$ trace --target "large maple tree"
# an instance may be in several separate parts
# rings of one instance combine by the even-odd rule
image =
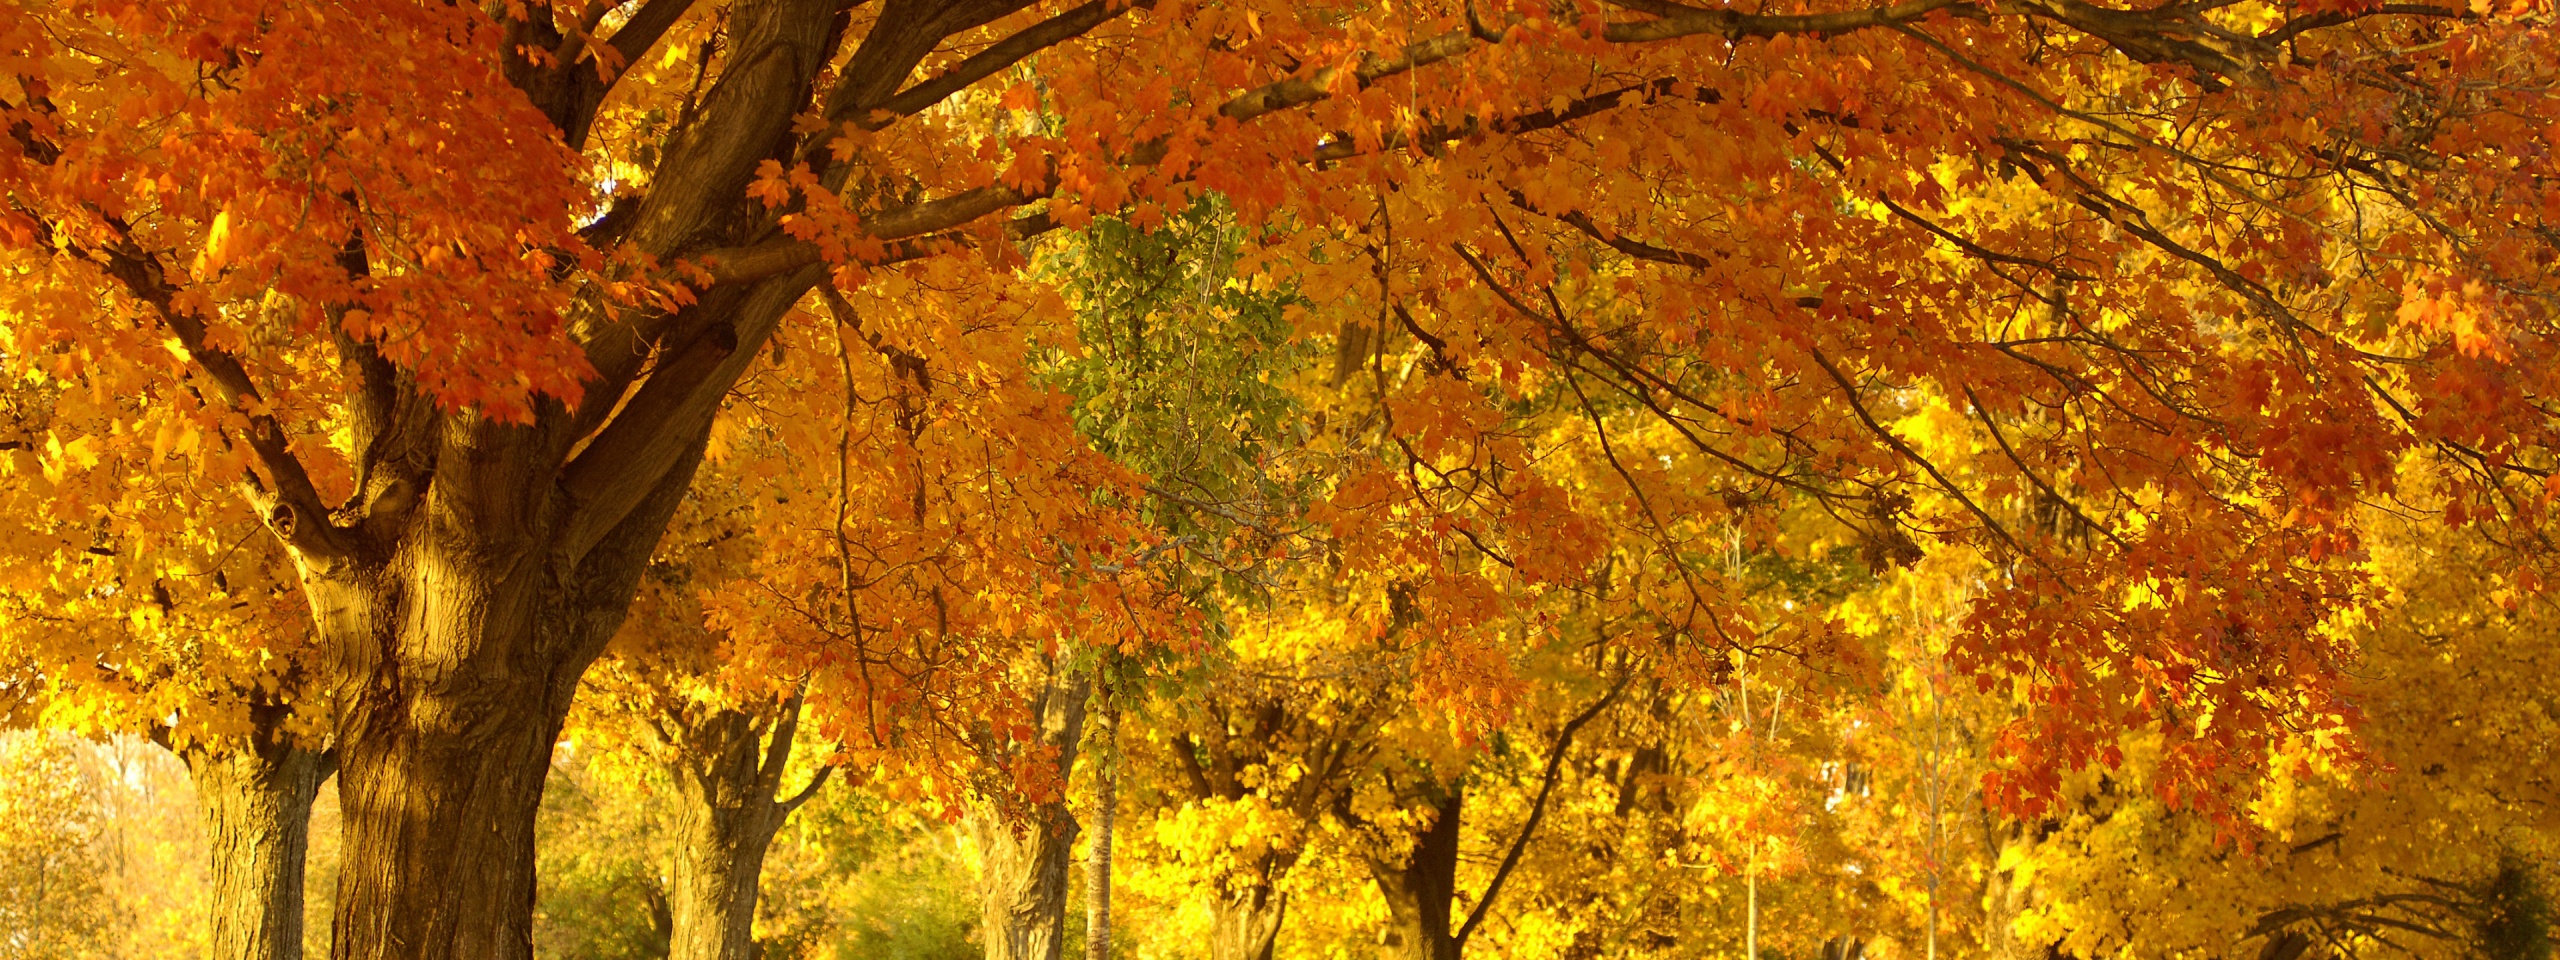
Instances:
[[[1345,543],[1424,570],[1413,595],[1462,624],[1485,579],[1532,584],[1576,575],[1547,556],[1583,508],[1535,469],[1542,451],[1504,431],[1509,411],[1569,386],[1641,412],[1679,442],[1636,464],[1594,439],[1670,570],[1658,608],[1677,636],[1727,635],[1739,621],[1712,573],[1679,563],[1709,530],[1767,531],[1779,503],[1813,502],[1888,561],[1952,543],[2002,561],[1956,660],[2029,676],[2052,736],[2012,738],[2033,772],[2104,756],[2094,729],[2161,712],[2180,718],[2164,776],[2196,790],[2288,728],[2351,714],[2325,684],[2342,652],[2315,625],[2354,594],[2352,504],[2388,492],[2397,455],[2426,449],[2465,470],[2455,501],[2475,515],[2537,514],[2549,472],[2547,396],[2554,44],[2542,3],[2207,2],[2121,7],[2055,0],[1697,6],[1672,1],[1443,3],[940,0],[440,4],[23,0],[0,9],[2,356],[43,401],[11,410],[11,481],[45,493],[6,548],[22,563],[54,563],[252,514],[289,556],[328,658],[348,834],[333,949],[342,957],[526,957],[534,813],[553,740],[584,669],[615,632],[731,390],[811,292],[897,282],[947,290],[1022,259],[1009,241],[1115,210],[1144,225],[1207,189],[1298,237],[1268,258],[1317,305],[1302,321],[1376,384],[1392,457],[1336,494],[1337,528],[1394,521]],[[918,359],[969,375],[984,344],[961,337]],[[2009,786],[2021,798],[2056,789],[2032,772]],[[1039,309],[990,292],[989,317]]]

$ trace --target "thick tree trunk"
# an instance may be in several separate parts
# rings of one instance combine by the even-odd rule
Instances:
[[[779,798],[780,779],[793,749],[802,697],[794,695],[765,717],[727,708],[676,717],[681,733],[671,771],[683,803],[676,820],[676,846],[669,895],[672,926],[671,960],[748,960],[756,954],[752,928],[758,902],[761,872],[770,844],[789,815],[819,789],[824,773],[792,798]]]
[[[986,960],[1056,960],[1061,954],[1074,840],[1078,825],[1063,800],[1035,805],[1027,822],[1011,822],[999,815],[978,817],[976,830],[984,855],[982,874],[982,932]],[[1054,747],[1061,782],[1072,771],[1090,685],[1087,676],[1059,677],[1054,668],[1040,704],[1041,726],[1039,744]]]
[[[496,960],[530,960],[535,881],[534,823],[561,720],[549,697],[535,683],[470,684],[475,697],[386,697],[375,721],[356,728],[346,742],[340,787],[345,847],[333,932],[333,955],[341,960],[487,957]]]
[[[784,317],[828,272],[813,258],[731,274],[667,309],[635,305],[597,285],[574,296],[560,328],[591,366],[582,396],[536,398],[522,417],[507,417],[426,382],[373,341],[333,337],[350,389],[342,396],[352,487],[333,503],[295,454],[285,428],[261,412],[241,436],[261,466],[243,481],[249,503],[294,558],[318,634],[332,653],[345,844],[331,939],[336,960],[530,960],[534,889],[534,824],[556,736],[581,677],[627,614],[638,579],[693,475],[722,402]],[[743,200],[759,166],[797,150],[794,120],[820,101],[833,119],[859,117],[897,91],[948,34],[979,24],[944,2],[899,6],[902,29],[867,31],[849,62],[838,57],[852,21],[840,0],[740,0],[723,8],[723,49],[735,51],[662,150],[646,196],[593,234],[604,246],[666,261],[775,239],[778,212]],[[542,55],[567,40],[541,12],[505,20],[505,71],[576,151],[609,84],[569,80],[575,65]],[[156,264],[128,270],[222,389],[223,402],[262,407],[252,376],[187,311],[173,310]],[[658,1],[618,28],[611,42],[646,52],[693,4]],[[365,233],[340,256],[351,279],[375,275]],[[901,227],[865,222],[885,240],[940,229],[933,215]],[[819,72],[844,62],[835,88],[816,101]]]
[[[1210,951],[1211,960],[1273,960],[1278,931],[1282,928],[1286,906],[1285,895],[1265,883],[1240,890],[1222,890],[1212,905],[1212,921]]]
[[[1014,822],[997,814],[978,818],[976,832],[983,850],[982,885],[982,932],[986,960],[1058,960],[1062,951],[1072,849],[1078,826],[1063,803],[1040,804],[1027,822]]]
[[[1390,926],[1386,955],[1404,960],[1459,960],[1462,950],[1452,921],[1464,796],[1463,787],[1452,786],[1437,804],[1432,826],[1415,836],[1412,849],[1401,862],[1370,860],[1371,872],[1390,908]]]
[[[216,960],[299,960],[303,949],[305,868],[312,806],[330,765],[326,753],[272,744],[228,749],[193,747],[181,751],[205,812],[210,861],[211,956]]]
[[[472,476],[504,464],[441,462],[435,490],[419,508],[423,520],[387,558],[304,579],[316,620],[340,656],[342,708],[337,735],[344,852],[334,914],[332,954],[338,960],[530,960],[535,886],[535,821],[557,737],[582,675],[622,623],[650,553],[700,461],[700,443],[613,529],[572,562],[545,550],[548,516],[510,515],[444,492],[479,481],[508,486],[514,478]]]

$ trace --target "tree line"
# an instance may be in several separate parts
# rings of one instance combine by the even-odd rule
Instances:
[[[535,952],[543,801],[568,744],[611,743],[669,799],[657,899],[672,956],[752,956],[763,864],[798,810],[837,791],[968,826],[984,952],[1060,956],[1071,890],[1091,897],[1088,956],[1176,888],[1207,904],[1209,953],[1242,959],[1344,936],[1410,956],[1720,952],[1819,951],[2336,955],[2541,949],[2533,756],[2549,483],[2554,41],[2547,4],[2212,3],[2116,8],[2066,0],[1734,7],[1651,1],[1422,4],[955,0],[25,4],[0,12],[0,228],[1,705],[16,724],[156,739],[184,759],[204,810],[210,950],[226,957],[300,952],[310,811],[328,782],[343,818],[328,928],[333,957],[529,957]]]

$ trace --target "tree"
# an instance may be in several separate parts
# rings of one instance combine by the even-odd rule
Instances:
[[[174,750],[187,765],[211,842],[206,850],[215,905],[209,910],[211,947],[220,958],[291,960],[302,955],[304,869],[312,804],[334,763],[326,729],[329,697],[319,685],[322,668],[282,558],[251,524],[234,519],[198,531],[91,531],[68,571],[17,570],[0,592],[10,626],[0,633],[0,662],[9,663],[9,678],[0,688],[10,712],[95,736],[140,735]],[[38,509],[19,535],[82,538],[76,527],[49,526]],[[8,488],[13,503],[55,495],[44,483]],[[46,431],[76,429],[71,422],[38,417]]]
[[[279,716],[290,708],[273,702],[250,707],[256,726],[239,742],[197,742],[181,748],[201,801],[210,839],[211,877],[215,904],[210,913],[213,949],[218,957],[300,960],[304,944],[304,895],[312,805],[336,764],[332,753],[305,740],[313,734],[292,732]]]
[[[2479,531],[2445,531],[2433,515],[2372,509],[2365,514],[2370,567],[2390,599],[2370,620],[2341,622],[2363,651],[2354,688],[2371,718],[2358,741],[2366,763],[2345,768],[2304,749],[2271,771],[2272,785],[2244,822],[2223,825],[2164,801],[2155,764],[2158,735],[2138,730],[2124,737],[2133,760],[2112,775],[2074,778],[2073,807],[2018,837],[2000,859],[2029,890],[2014,927],[2028,945],[2051,943],[2069,955],[2169,956],[2201,949],[2271,958],[2370,956],[2467,957],[2548,956],[2549,783],[2538,774],[2550,701],[2540,680],[2552,655],[2546,640],[2554,611],[2542,594],[2517,589],[2517,575]],[[2434,481],[2413,476],[2408,505],[2422,508]],[[2161,910],[2169,902],[2198,909]]]
[[[95,798],[87,796],[88,779],[62,736],[42,732],[12,731],[0,736],[0,825],[0,873],[12,894],[0,902],[0,940],[10,957],[43,960],[84,956],[105,940],[116,915],[101,880],[109,872],[97,840],[102,827]]]
[[[817,794],[833,770],[822,763],[786,786],[796,755],[807,754],[801,735],[810,683],[807,673],[792,674],[729,661],[727,636],[706,623],[703,596],[729,587],[724,572],[743,565],[755,544],[739,515],[753,508],[718,495],[740,489],[732,478],[713,475],[679,513],[607,661],[589,675],[581,709],[594,727],[619,726],[624,740],[644,740],[675,800],[664,903],[670,956],[684,960],[744,960],[755,955],[754,924],[767,851],[791,814]]]
[[[1158,895],[1173,902],[1207,902],[1207,951],[1216,960],[1269,960],[1289,914],[1288,876],[1319,845],[1334,807],[1348,803],[1380,749],[1379,730],[1403,705],[1392,669],[1345,641],[1344,619],[1313,603],[1297,609],[1227,611],[1228,650],[1210,661],[1204,677],[1160,692],[1140,717],[1149,788],[1132,799],[1158,811],[1151,842],[1159,859],[1178,869],[1181,884]]]
[[[1006,240],[1122,208],[1144,223],[1203,187],[1231,196],[1250,220],[1303,226],[1288,260],[1356,368],[1381,373],[1390,347],[1427,365],[1385,404],[1409,462],[1347,481],[1345,518],[1421,505],[1437,519],[1350,542],[1355,551],[1463,541],[1511,564],[1574,511],[1499,434],[1505,402],[1572,373],[1630,398],[1690,440],[1681,462],[1746,520],[1755,497],[1790,490],[1891,545],[1985,547],[2014,571],[1974,616],[1958,664],[2037,677],[2042,732],[2005,741],[2028,760],[2003,797],[2052,798],[2060,769],[2105,758],[2094,730],[2165,710],[2224,718],[2167,748],[2184,793],[2212,793],[2293,718],[2339,718],[2334,649],[2309,626],[2349,588],[2349,490],[2387,488],[2396,455],[2420,449],[2469,468],[2457,499],[2470,514],[2537,511],[2548,316],[2540,295],[2552,158],[2528,146],[2550,122],[2551,39],[2541,7],[2275,3],[2116,9],[2060,0],[1743,11],[1676,4],[1368,7],[885,0],[875,13],[831,0],[599,3],[16,5],[0,25],[9,58],[7,359],[12,375],[58,386],[59,423],[100,425],[12,453],[57,488],[39,513],[67,530],[205,529],[216,516],[252,515],[287,552],[331,666],[348,844],[334,941],[340,956],[524,956],[532,890],[532,825],[550,749],[582,673],[613,635],[729,393],[811,289],[903,278],[961,282],[1018,260]],[[2066,554],[1999,521],[1984,501],[2036,496],[2103,545]],[[1923,433],[1989,439],[2003,454],[1951,475]],[[77,555],[89,544],[58,532],[8,544],[31,563]],[[2145,602],[2110,615],[2051,601],[2132,591]],[[1481,571],[1438,571],[1421,595],[1457,601]],[[1573,287],[1606,291],[1607,311],[1565,312]],[[1046,105],[1056,124],[997,123],[1004,110]]]
[[[996,952],[1038,957],[1059,949],[1075,824],[1062,792],[1079,749],[1094,657],[1159,645],[1185,617],[1150,560],[1164,546],[1132,511],[1138,478],[1083,445],[1067,409],[1069,398],[1044,377],[1039,355],[1072,342],[1060,298],[1029,284],[1002,279],[946,285],[883,280],[860,292],[823,291],[824,310],[786,331],[798,349],[820,351],[835,362],[816,371],[765,370],[741,386],[715,450],[754,466],[731,507],[751,536],[715,535],[750,548],[746,565],[701,564],[695,576],[733,672],[747,682],[760,671],[813,677],[817,715],[838,749],[886,783],[932,783],[947,802],[966,790],[980,805],[986,903],[981,936]],[[788,450],[834,447],[834,471],[778,471]],[[1026,304],[1021,316],[991,320],[976,311],[989,298]]]
[[[990,732],[979,741],[991,768],[1027,770],[1037,779],[1025,794],[997,793],[1000,805],[973,818],[972,833],[982,853],[981,874],[982,920],[979,937],[989,960],[1057,960],[1066,944],[1065,924],[1071,884],[1072,851],[1079,827],[1062,792],[1080,749],[1093,686],[1090,667],[1053,658],[1044,658],[1024,669],[1043,691],[1035,701],[1037,726],[1004,734]]]

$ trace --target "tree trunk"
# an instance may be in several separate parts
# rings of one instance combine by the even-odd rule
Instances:
[[[986,960],[1057,960],[1061,953],[1076,822],[1062,799],[1034,805],[1026,822],[1010,822],[999,814],[978,818],[977,834],[985,854],[982,872],[982,930]],[[1054,664],[1039,706],[1041,721],[1039,744],[1054,748],[1060,782],[1072,771],[1089,689],[1089,677],[1060,677]]]
[[[1371,859],[1370,870],[1390,908],[1390,926],[1384,954],[1400,960],[1458,960],[1462,950],[1452,922],[1464,793],[1463,786],[1451,786],[1436,805],[1435,817],[1430,827],[1415,836],[1412,849],[1401,862]]]
[[[305,868],[312,806],[331,765],[326,753],[271,743],[224,749],[192,746],[181,751],[204,809],[209,848],[211,955],[215,960],[299,960],[303,949]]]
[[[575,562],[545,550],[557,522],[534,508],[443,498],[449,480],[456,488],[514,482],[507,463],[464,463],[441,457],[435,488],[417,510],[423,516],[390,557],[304,578],[316,621],[338,655],[342,706],[337,735],[344,850],[333,925],[332,954],[338,960],[530,960],[535,886],[535,822],[557,737],[584,672],[620,626],[651,552],[699,463],[698,439],[684,460]],[[536,516],[508,516],[509,509],[532,509]]]
[[[1212,921],[1210,951],[1211,960],[1272,960],[1278,933],[1282,926],[1285,913],[1285,896],[1268,884],[1259,884],[1242,890],[1222,890],[1212,905]]]
[[[732,709],[682,711],[675,719],[680,731],[671,771],[684,805],[677,815],[675,861],[670,884],[671,960],[748,960],[755,955],[752,927],[759,895],[761,870],[771,842],[790,814],[815,793],[826,777],[823,772],[795,796],[780,798],[779,787],[793,748],[802,696],[795,693],[763,717]]]
[[[560,722],[545,693],[529,683],[466,685],[484,697],[386,696],[374,722],[358,726],[347,740],[340,786],[345,847],[333,932],[333,955],[341,960],[490,957],[494,960],[530,960],[535,881],[534,823]]]
[[[1095,768],[1094,834],[1090,840],[1087,885],[1087,946],[1085,960],[1109,960],[1112,945],[1111,918],[1113,835],[1116,807],[1116,780],[1118,759],[1116,743],[1117,711],[1111,702],[1109,688],[1098,685],[1102,701],[1096,726],[1102,754]]]
[[[220,386],[219,403],[253,411],[239,438],[259,466],[242,478],[243,497],[292,556],[319,636],[331,655],[344,845],[331,940],[336,960],[530,960],[534,900],[534,824],[555,740],[582,675],[620,625],[653,550],[693,477],[722,403],[790,309],[829,274],[825,262],[796,260],[699,284],[680,304],[645,306],[594,282],[572,295],[555,331],[589,363],[580,397],[535,397],[523,411],[496,410],[424,380],[397,352],[328,324],[346,384],[341,422],[352,475],[344,497],[325,496],[241,361],[223,350],[152,257],[127,257],[116,266],[128,288],[153,305],[192,357]],[[795,121],[812,104],[820,71],[845,63],[824,102],[831,118],[860,117],[896,93],[949,32],[973,22],[936,2],[900,16],[916,29],[867,32],[844,61],[850,12],[840,0],[740,0],[725,7],[722,48],[753,54],[729,57],[662,150],[647,193],[595,237],[608,248],[664,262],[777,238],[780,212],[744,199],[760,165],[796,151]],[[568,41],[547,13],[503,18],[502,67],[576,154],[609,87],[546,55]],[[652,2],[612,39],[651,50],[689,4]],[[373,278],[371,234],[360,231],[339,257],[349,279]],[[940,230],[934,212],[923,219],[880,235],[887,239]]]

